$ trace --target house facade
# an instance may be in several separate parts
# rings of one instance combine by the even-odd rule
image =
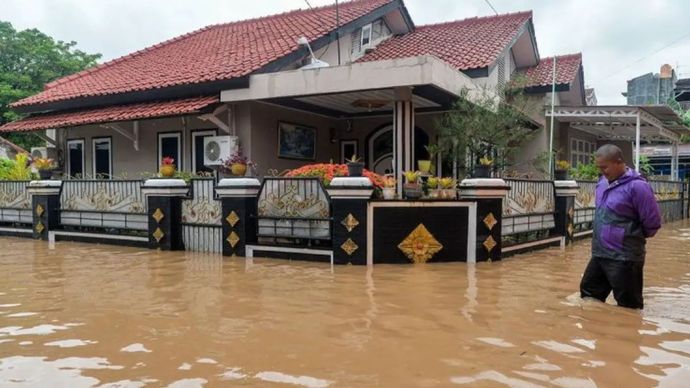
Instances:
[[[195,172],[210,170],[204,163],[204,137],[219,135],[237,135],[242,153],[257,164],[257,175],[271,175],[312,162],[339,162],[355,153],[364,158],[367,168],[382,173],[416,168],[415,161],[428,158],[423,146],[436,141],[438,121],[464,89],[495,88],[522,74],[529,80],[526,91],[539,107],[551,104],[554,58],[540,58],[531,11],[416,26],[402,0],[358,0],[339,4],[337,19],[335,5],[207,27],[47,84],[42,92],[13,104],[13,108],[27,117],[0,127],[0,132],[50,131],[63,177],[139,177],[157,172],[160,159],[173,156],[180,170]],[[556,56],[555,105],[585,105],[584,77],[581,54]],[[577,163],[594,150],[599,137],[557,121],[553,140],[562,157]],[[534,160],[549,147],[550,122],[541,114],[531,117],[536,124],[535,134],[513,163],[517,171],[534,171]],[[304,36],[310,47],[296,42]]]

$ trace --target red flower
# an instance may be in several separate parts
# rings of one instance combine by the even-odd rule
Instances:
[[[346,164],[310,164],[290,171],[285,175],[289,177],[313,177],[320,178],[324,186],[328,186],[334,177],[341,177],[348,176],[348,170]],[[378,188],[383,188],[383,177],[380,175],[365,169],[363,172],[363,176],[369,178],[373,185]]]
[[[161,163],[163,165],[173,165],[175,161],[172,157],[163,157]]]

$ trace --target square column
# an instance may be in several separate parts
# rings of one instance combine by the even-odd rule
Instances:
[[[182,199],[188,195],[189,191],[189,187],[183,179],[150,179],[145,181],[142,187],[142,192],[147,200],[149,225],[149,241],[148,245],[150,249],[171,250],[185,250],[182,234]]]
[[[575,198],[578,192],[579,186],[575,180],[566,180],[564,181],[554,181],[555,193],[556,199],[555,208],[556,212],[555,217],[555,227],[556,233],[564,237],[566,246],[567,245],[573,242],[575,203]]]
[[[505,197],[510,189],[510,187],[503,179],[489,178],[464,179],[460,184],[460,191],[461,199],[468,199],[476,201],[477,205],[476,220],[471,220],[476,222],[476,261],[492,261],[501,259],[502,241],[502,225],[503,203]]]
[[[261,185],[257,178],[228,178],[220,181],[216,187],[216,193],[222,204],[222,225],[223,231],[222,252],[223,256],[246,256],[246,244],[257,243],[257,227],[256,223],[257,207],[257,198]]]
[[[333,225],[332,237],[333,249],[334,264],[350,264],[362,265],[367,264],[367,247],[369,243],[367,230],[368,220],[367,205],[373,193],[373,187],[371,181],[365,177],[335,177],[327,189],[331,202]]]
[[[402,184],[403,186],[402,171],[416,170],[414,164],[415,156],[414,154],[415,146],[414,142],[415,138],[414,106],[412,100],[412,92],[410,88],[405,87],[395,88],[395,96],[393,124],[393,168],[395,176],[398,181],[397,188],[398,195],[402,196]]]
[[[62,181],[46,180],[39,181],[31,181],[27,187],[27,190],[32,199],[33,231],[33,238],[44,240],[48,240],[49,232],[56,229],[59,225],[60,221],[60,197],[62,185]]]

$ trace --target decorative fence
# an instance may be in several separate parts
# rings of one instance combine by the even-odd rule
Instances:
[[[309,244],[315,240],[331,240],[331,224],[330,199],[319,179],[313,178],[266,178],[264,182],[258,197],[257,236],[274,240],[283,239],[288,239],[292,242],[300,242],[304,240]]]
[[[553,182],[544,180],[529,180],[505,179],[511,188],[503,204],[503,221],[502,230],[503,236],[509,237],[508,246],[512,242],[527,240],[535,241],[548,237],[555,226],[555,194]]]
[[[31,210],[31,198],[26,189],[30,181],[0,181],[0,223],[5,224],[14,224],[31,225],[33,221]]]
[[[670,222],[682,219],[684,218],[687,210],[683,203],[687,200],[686,184],[684,182],[676,181],[649,181],[655,194],[664,222]]]
[[[148,231],[147,204],[141,190],[143,182],[139,180],[65,180],[62,184],[62,190],[60,198],[60,224],[68,229],[75,228],[82,230],[95,230],[128,234],[140,234]]]
[[[592,228],[592,223],[594,219],[595,205],[595,194],[597,182],[595,181],[577,181],[579,187],[578,192],[575,198],[574,228],[575,232],[581,232],[593,229]]]
[[[213,178],[200,178],[191,180],[191,186],[190,197],[182,201],[182,221],[183,239],[186,250],[199,252],[218,253],[222,252],[222,225],[221,220],[222,210],[222,206],[220,201],[216,199],[214,189],[217,181]]]

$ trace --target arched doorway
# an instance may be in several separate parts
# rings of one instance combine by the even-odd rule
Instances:
[[[366,160],[368,169],[379,174],[393,173],[393,139],[392,124],[386,124],[373,131],[367,138],[367,153]],[[427,133],[419,127],[415,127],[415,169],[416,167],[416,161],[427,157],[425,146],[429,144],[429,137]]]

